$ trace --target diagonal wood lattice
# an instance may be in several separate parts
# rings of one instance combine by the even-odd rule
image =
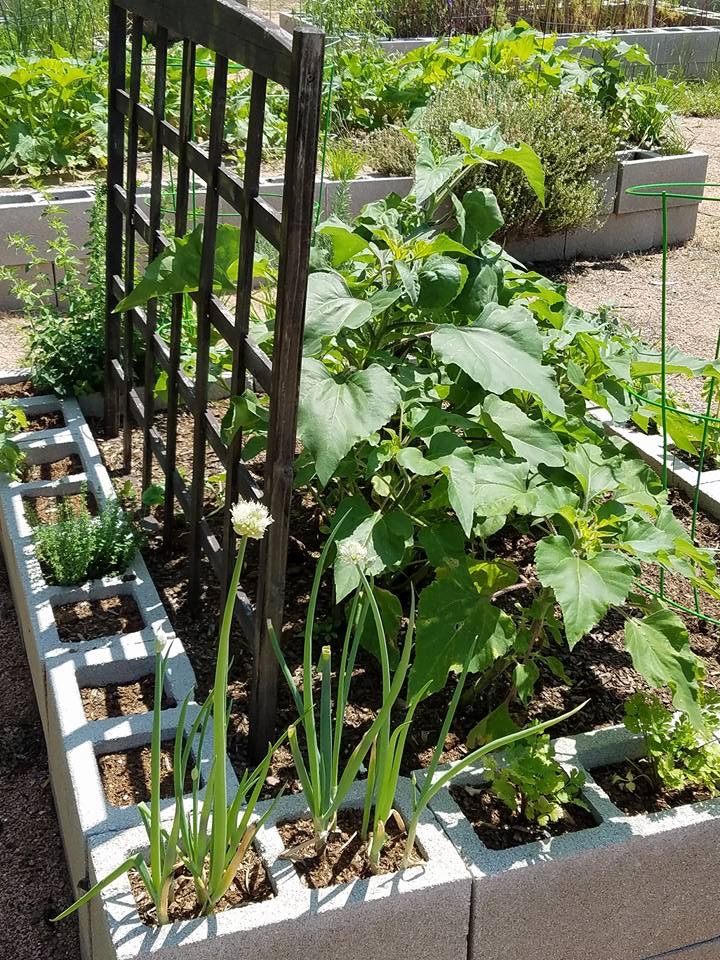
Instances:
[[[255,653],[251,705],[251,751],[263,755],[275,727],[276,665],[265,627],[270,620],[281,633],[305,303],[312,224],[324,46],[323,33],[309,28],[297,29],[292,36],[233,0],[111,0],[109,28],[109,90],[105,435],[117,437],[122,423],[126,466],[132,457],[133,424],[142,430],[143,489],[151,483],[153,463],[159,464],[165,478],[164,541],[172,544],[174,503],[178,504],[189,522],[190,601],[198,596],[203,554],[222,583],[226,585],[235,547],[229,509],[239,494],[249,498],[261,496],[275,519],[262,545],[255,604],[241,591],[235,611]],[[128,311],[122,318],[112,311],[134,284],[139,240],[145,244],[150,261],[169,245],[161,229],[164,159],[168,153],[177,158],[175,235],[187,233],[191,175],[204,183],[205,201],[199,288],[193,296],[197,317],[196,373],[192,380],[181,369],[183,294],[173,296],[169,344],[157,333],[158,302]],[[262,492],[242,462],[242,436],[238,432],[228,447],[208,402],[210,346],[215,333],[232,349],[231,393],[236,396],[251,381],[270,397],[268,441]],[[281,214],[259,196],[259,189],[267,83],[278,83],[289,91],[284,193]],[[272,361],[248,336],[256,235],[261,234],[279,253]],[[240,65],[252,73],[244,177],[222,162],[229,64]],[[239,264],[234,315],[213,293],[213,271],[221,200],[241,217]],[[196,51],[199,46],[215,53],[208,143],[205,148],[193,140]],[[208,446],[227,470],[222,544],[203,515],[206,456]],[[176,129],[165,117],[168,47],[182,42],[182,80],[179,124]],[[193,416],[193,471],[188,483],[176,467],[179,408]],[[139,131],[151,137],[150,206],[137,202]],[[141,103],[143,36],[151,30],[154,48],[152,109]],[[158,368],[167,377],[167,409],[164,437],[155,421],[154,387]],[[144,393],[138,391],[133,368],[133,340],[139,335],[144,339]]]

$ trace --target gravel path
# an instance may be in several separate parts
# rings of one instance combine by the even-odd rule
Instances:
[[[24,350],[23,321],[21,314],[0,312],[0,370],[21,367]]]
[[[711,358],[714,354],[720,318],[720,202],[705,201],[700,206],[696,236],[689,244],[669,250],[667,299],[668,342],[694,355]],[[661,279],[661,254],[657,251],[641,255],[630,255],[610,261],[581,261],[557,266],[549,271],[553,278],[567,283],[569,300],[585,309],[595,309],[602,304],[610,304],[650,342],[656,342],[660,335]],[[707,152],[710,158],[706,180],[720,183],[720,119],[686,118],[683,123],[693,147]],[[720,199],[720,187],[713,194]]]

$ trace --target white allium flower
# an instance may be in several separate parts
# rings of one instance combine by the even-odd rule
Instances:
[[[263,538],[266,529],[273,521],[266,507],[262,503],[240,499],[231,509],[231,517],[234,530],[239,537],[246,537],[259,540]]]
[[[155,637],[154,652],[160,655],[164,654],[170,638],[161,626],[157,626],[154,631]]]
[[[360,541],[350,538],[338,544],[338,558],[344,563],[352,564],[360,568],[364,567],[368,558],[367,549]]]

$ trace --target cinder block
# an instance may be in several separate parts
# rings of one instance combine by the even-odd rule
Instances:
[[[716,936],[720,926],[720,908],[714,891],[720,875],[720,799],[654,814],[629,817],[623,815],[589,775],[583,793],[599,824],[594,828],[502,851],[488,850],[445,788],[430,805],[474,877],[469,960],[600,960],[642,960]],[[585,769],[639,755],[639,741],[617,726],[558,741],[561,761]],[[481,767],[459,773],[457,783],[481,785],[487,778]]]
[[[418,843],[427,857],[427,863],[392,875],[379,876],[314,891],[304,886],[291,862],[280,858],[284,848],[275,824],[308,815],[302,796],[282,798],[257,837],[256,846],[268,870],[276,896],[271,900],[221,912],[211,917],[176,923],[154,930],[140,923],[126,876],[112,884],[91,905],[92,960],[124,960],[149,956],[161,960],[296,960],[346,958],[350,960],[462,960],[466,959],[471,881],[464,864],[430,814],[425,814],[417,832]],[[108,838],[101,836],[89,840],[90,880],[104,876],[131,853],[148,847],[143,829],[137,829]],[[406,817],[410,806],[409,783],[402,784],[399,808]],[[362,807],[363,784],[357,784],[348,801],[349,808]]]
[[[661,196],[644,197],[626,193],[629,188],[650,184],[677,183],[704,183],[707,173],[708,155],[694,150],[678,156],[653,156],[651,151],[637,151],[645,155],[634,159],[621,159],[619,167],[615,213],[620,214],[636,213],[660,209],[662,204]],[[668,208],[691,205],[696,206],[698,202],[690,199],[668,198]],[[702,188],[687,187],[674,192],[694,193],[702,197]]]

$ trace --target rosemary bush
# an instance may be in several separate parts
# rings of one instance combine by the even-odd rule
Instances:
[[[62,585],[71,585],[123,572],[141,544],[141,535],[132,518],[116,500],[105,504],[96,518],[91,516],[85,505],[76,513],[67,502],[60,502],[57,522],[37,525],[34,530],[34,541],[37,554],[52,582]]]

